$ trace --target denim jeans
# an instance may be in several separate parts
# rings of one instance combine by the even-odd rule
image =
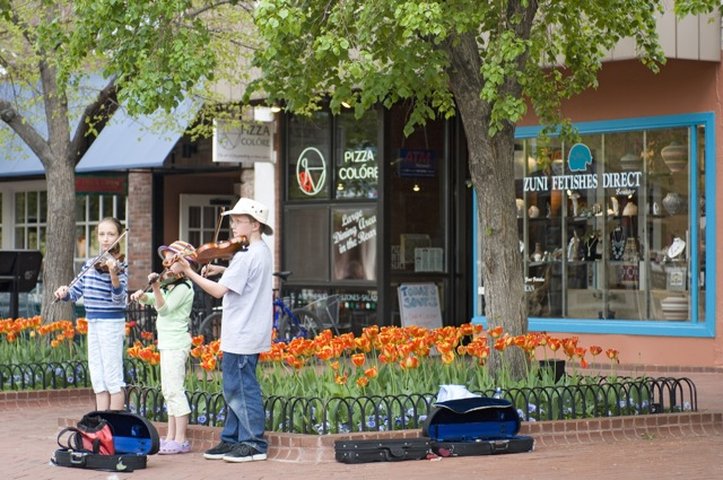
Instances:
[[[253,447],[261,453],[267,453],[268,443],[263,437],[265,418],[265,413],[261,391],[256,374],[258,354],[246,355],[223,352],[222,363],[222,380],[224,397],[228,406],[226,420],[220,437],[223,441],[231,443],[242,443]]]

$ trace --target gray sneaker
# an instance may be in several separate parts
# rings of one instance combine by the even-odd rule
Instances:
[[[233,451],[236,444],[226,442],[222,440],[220,443],[210,449],[206,450],[203,455],[205,459],[214,460],[218,460],[223,459],[225,455]]]
[[[262,453],[255,448],[246,444],[238,444],[234,446],[233,450],[222,457],[224,461],[236,463],[267,460],[267,453]]]

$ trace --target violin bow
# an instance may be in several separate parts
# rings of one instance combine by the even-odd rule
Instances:
[[[216,243],[218,242],[218,237],[222,223],[223,219],[223,213],[225,212],[225,208],[221,206],[217,221],[216,230],[215,228],[214,238],[213,242]]]
[[[220,209],[219,214],[217,219],[217,223],[214,235],[213,243],[217,243],[218,241],[218,237],[222,223],[223,219],[223,213],[225,212],[225,208],[222,206]],[[203,277],[205,278],[207,274],[207,269],[202,273],[204,273]]]
[[[95,257],[90,261],[87,264],[76,276],[68,285],[68,289],[72,288],[75,283],[92,268],[94,268],[96,262],[109,252],[125,237],[129,230],[130,229],[126,229],[110,246]],[[53,300],[52,304],[58,303],[59,299],[57,298]]]

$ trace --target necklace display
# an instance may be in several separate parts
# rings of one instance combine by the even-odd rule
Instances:
[[[598,240],[597,235],[593,234],[585,241],[585,260],[591,261],[597,259],[597,250]]]
[[[611,260],[619,261],[623,259],[624,254],[625,242],[625,238],[621,227],[616,227],[611,233]]]

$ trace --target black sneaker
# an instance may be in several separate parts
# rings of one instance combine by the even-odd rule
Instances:
[[[243,462],[260,461],[267,459],[267,454],[260,452],[255,448],[245,444],[238,444],[234,446],[233,450],[222,457],[224,461],[229,462],[239,463]]]
[[[205,451],[203,455],[205,459],[214,460],[218,460],[223,459],[225,455],[231,452],[238,445],[226,442],[222,440],[221,442],[214,447]]]

